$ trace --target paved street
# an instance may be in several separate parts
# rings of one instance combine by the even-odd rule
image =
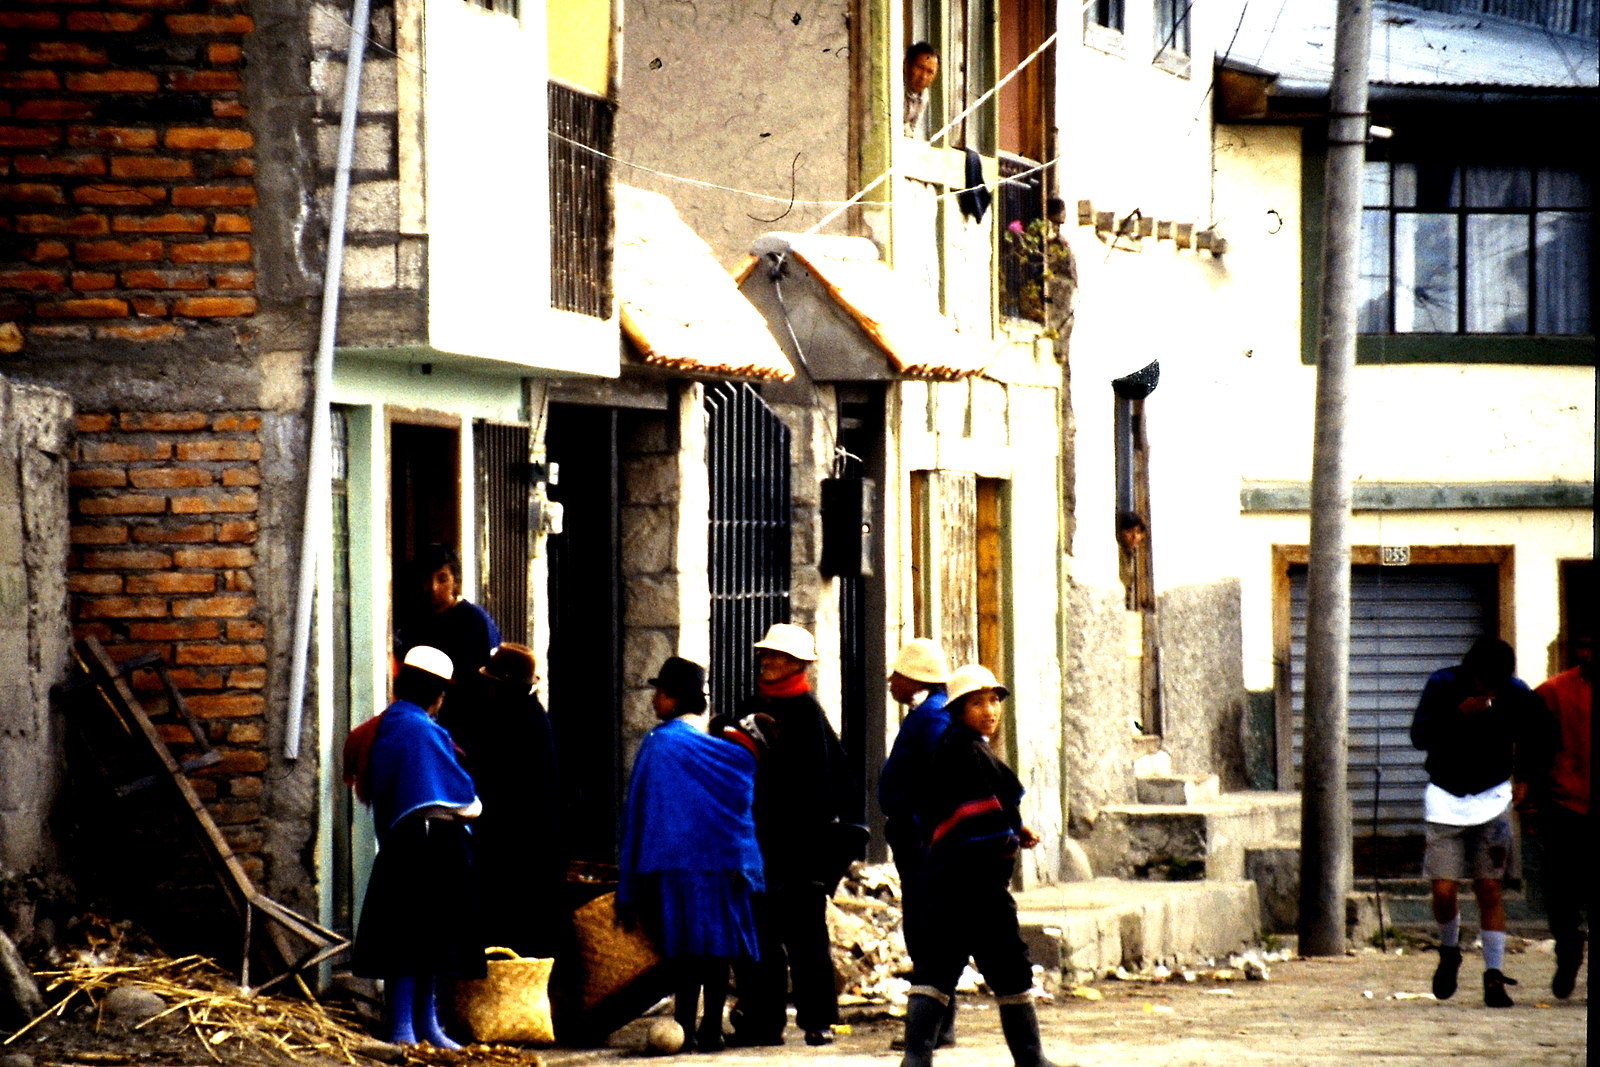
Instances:
[[[1295,960],[1273,964],[1267,982],[1098,982],[1099,1001],[1063,995],[1040,1010],[1048,1051],[1061,1067],[1204,1065],[1303,1065],[1364,1064],[1419,1065],[1440,1061],[1468,1065],[1543,1064],[1573,1065],[1587,1063],[1587,976],[1569,1001],[1555,1001],[1548,993],[1553,958],[1535,942],[1507,958],[1506,973],[1519,980],[1515,1008],[1495,1012],[1482,1007],[1477,955],[1468,955],[1459,994],[1443,1004],[1426,995],[1436,956],[1431,951],[1381,955],[1374,950],[1332,960]],[[807,1049],[793,1030],[785,1048],[727,1051],[717,1056],[672,1057],[662,1062],[715,1064],[724,1067],[765,1064],[777,1059],[811,1059],[828,1067],[882,1067],[898,1060],[887,1048],[898,1027],[888,1020],[855,1022],[831,1049]],[[939,1067],[984,1067],[1009,1064],[993,1009],[976,997],[963,999],[959,1047],[938,1053]],[[555,1053],[546,1060],[552,1067],[636,1056],[620,1048],[599,1053]],[[619,1036],[618,1042],[639,1040],[634,1030]]]

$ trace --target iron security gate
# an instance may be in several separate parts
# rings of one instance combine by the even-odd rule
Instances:
[[[1368,856],[1385,869],[1378,873],[1400,874],[1420,860],[1422,794],[1426,781],[1424,753],[1411,747],[1409,729],[1421,691],[1430,673],[1458,663],[1477,636],[1495,631],[1497,572],[1493,565],[1425,565],[1390,567],[1352,566],[1350,655],[1348,784],[1359,867]],[[1306,567],[1298,564],[1290,568],[1291,683],[1296,788],[1302,762],[1306,615]]]
[[[529,520],[529,497],[531,489],[530,428],[526,425],[479,422],[475,438],[476,465],[480,505],[478,522],[481,604],[498,623],[504,640],[528,644],[529,566],[531,551]]]
[[[721,383],[706,390],[708,422],[707,462],[710,489],[709,572],[711,598],[711,656],[709,684],[712,713],[731,712],[738,699],[755,691],[755,670],[751,647],[772,623],[790,619],[790,432],[749,384]]]

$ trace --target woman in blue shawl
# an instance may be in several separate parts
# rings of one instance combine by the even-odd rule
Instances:
[[[741,956],[755,957],[757,944],[750,895],[763,889],[762,867],[751,811],[756,754],[755,742],[745,733],[709,736],[703,667],[677,657],[668,658],[650,684],[655,687],[651,705],[661,722],[643,740],[636,756],[622,819],[617,904],[624,922],[642,921],[675,968],[674,1015],[685,1033],[685,1051],[715,1052],[723,1048],[722,1018],[731,960]],[[704,992],[704,1010],[698,1029],[695,1025],[697,1002]]]
[[[437,977],[482,978],[486,969],[472,869],[468,823],[483,807],[446,731],[435,721],[454,668],[448,655],[428,645],[410,649],[395,680],[395,701],[379,716],[357,793],[371,804],[379,845],[355,941],[353,968],[358,975],[384,979],[388,1040],[401,1045],[422,1041],[443,1049],[461,1048],[441,1030],[436,1011]]]

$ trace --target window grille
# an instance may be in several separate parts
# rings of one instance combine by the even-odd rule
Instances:
[[[603,319],[610,318],[612,298],[611,255],[613,220],[610,155],[612,151],[614,106],[609,102],[551,82],[548,89],[550,141],[551,306]]]

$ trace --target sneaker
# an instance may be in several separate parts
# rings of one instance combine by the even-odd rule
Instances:
[[[1432,980],[1432,990],[1436,1000],[1446,1000],[1453,996],[1457,988],[1458,973],[1462,957],[1459,946],[1439,946],[1439,962]]]
[[[1494,1008],[1512,1007],[1514,1003],[1506,991],[1506,986],[1517,984],[1515,980],[1510,978],[1497,969],[1492,969],[1484,971],[1484,1002],[1486,1006]]]

